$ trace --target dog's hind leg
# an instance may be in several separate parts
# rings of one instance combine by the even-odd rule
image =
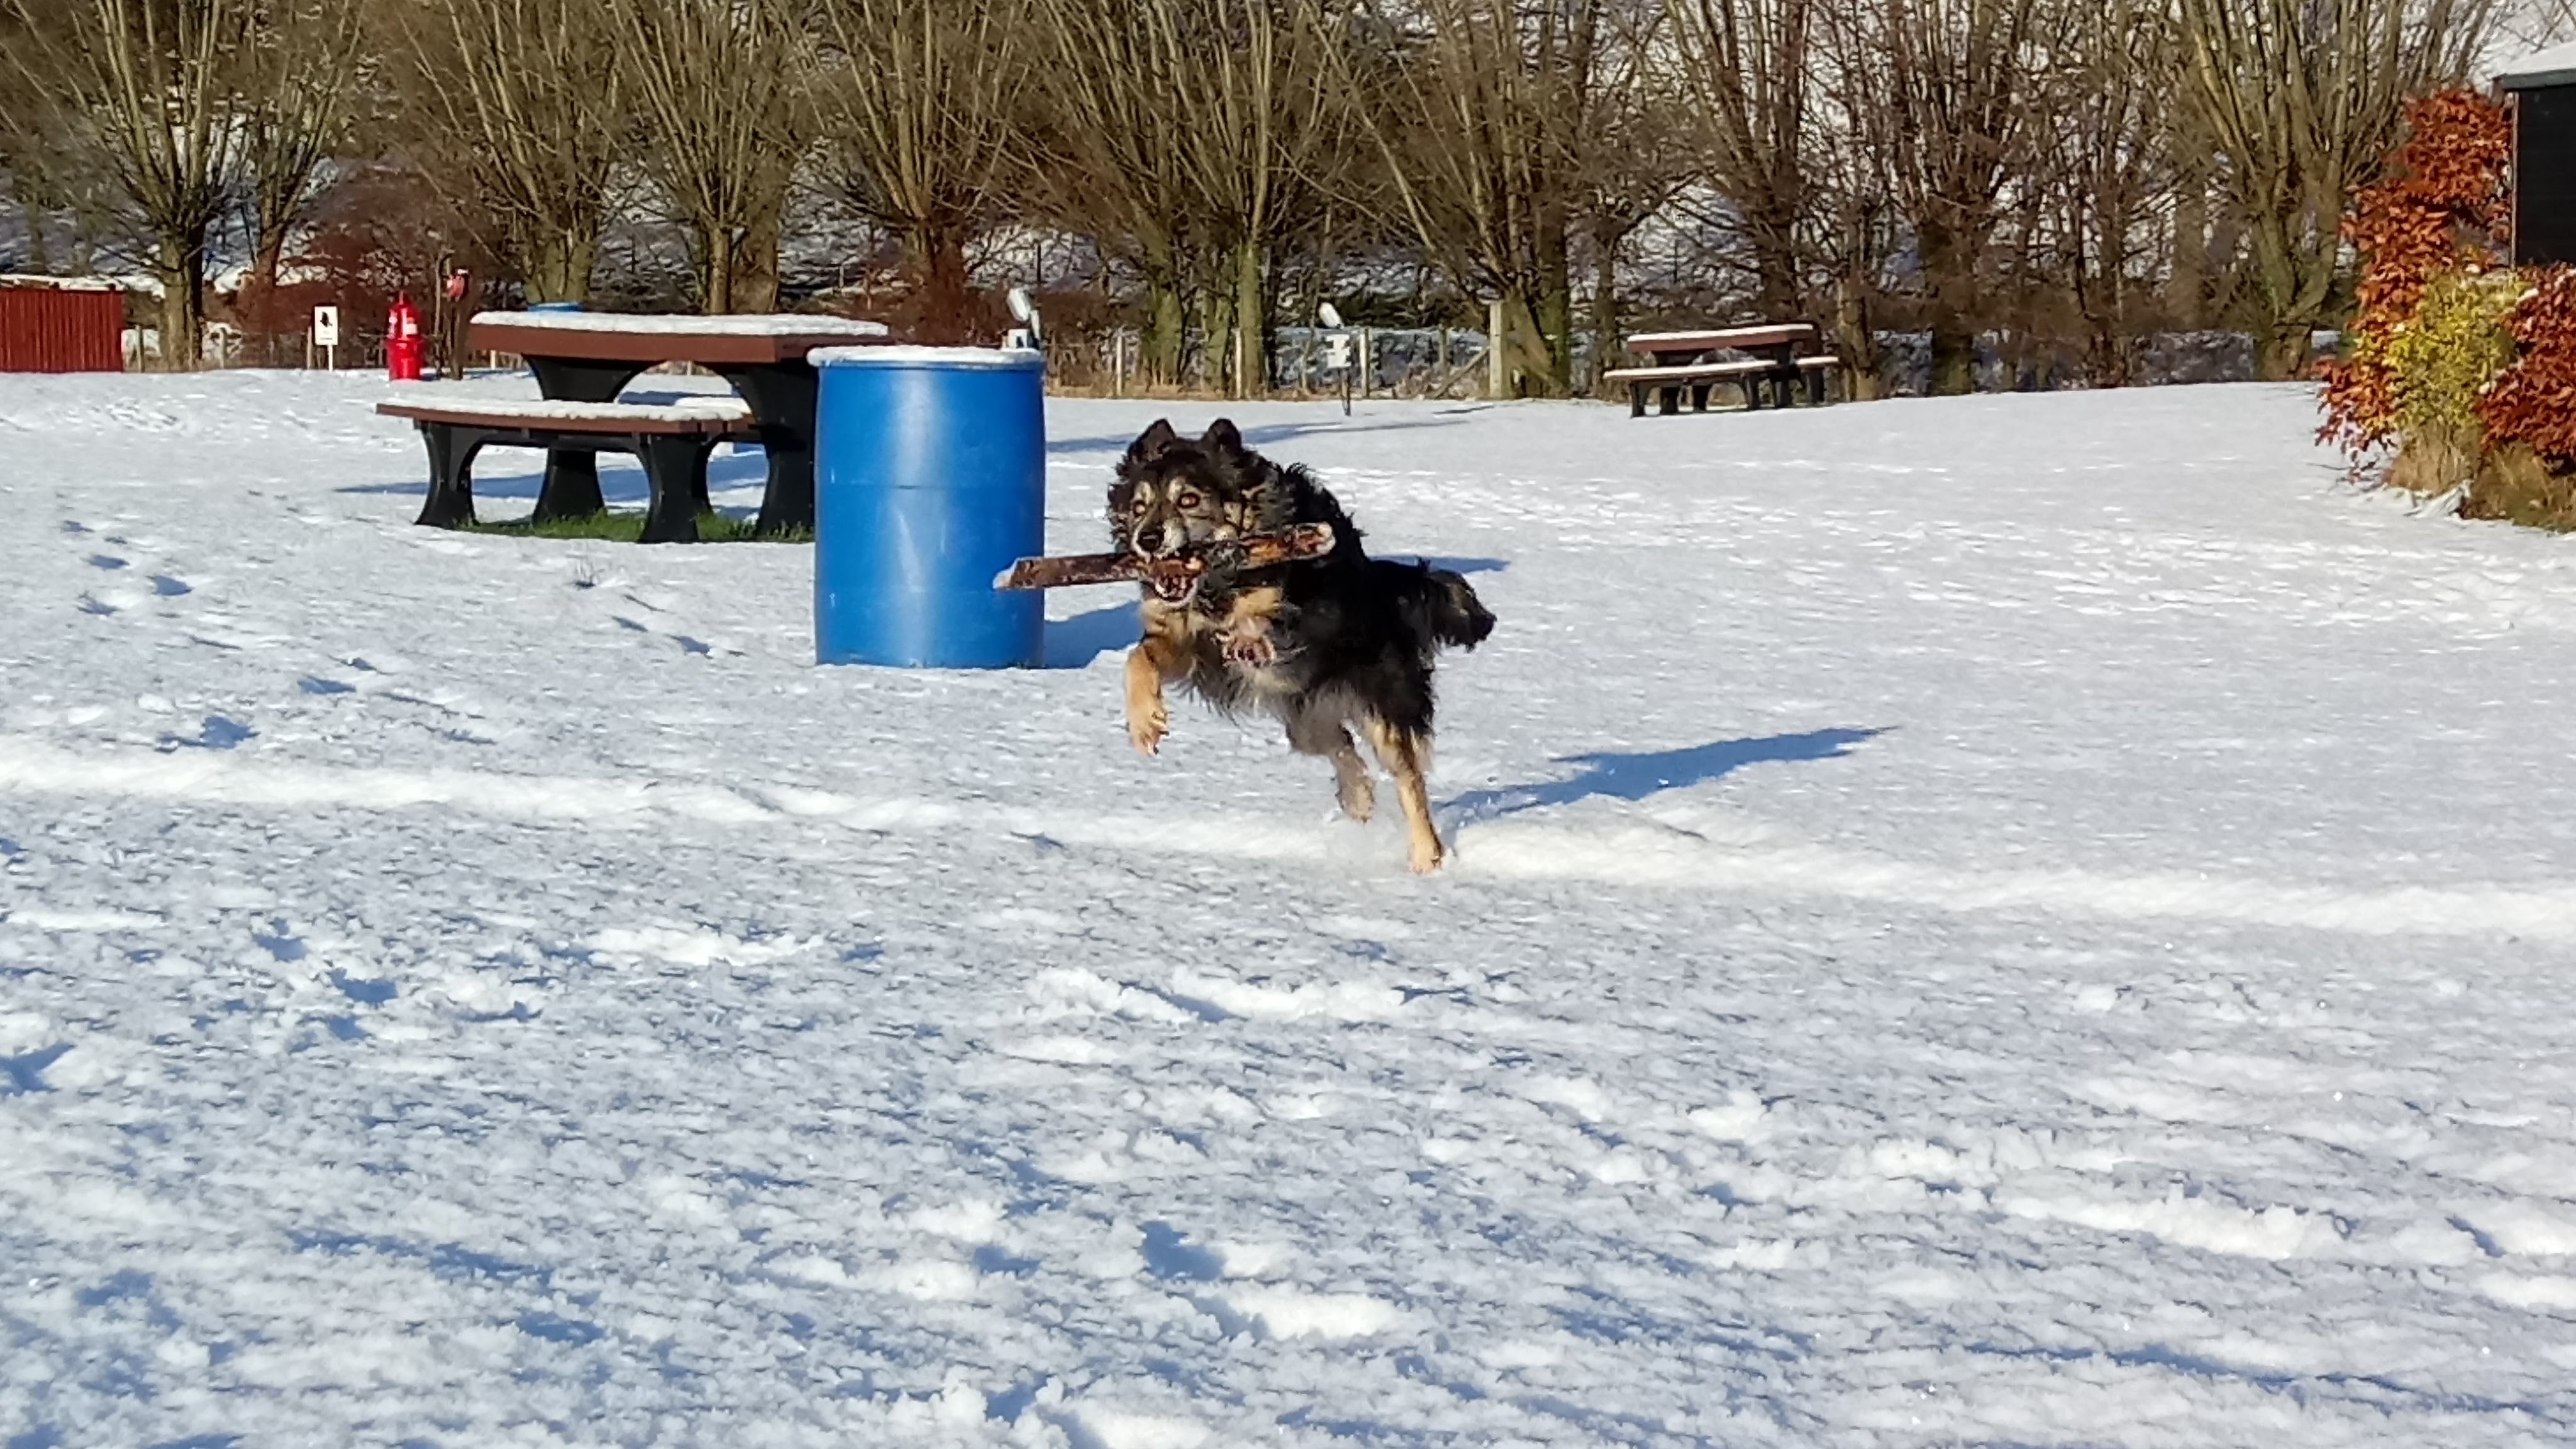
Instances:
[[[1334,768],[1337,800],[1344,815],[1363,824],[1373,816],[1376,796],[1372,779],[1352,737],[1342,723],[1319,712],[1309,711],[1292,716],[1287,725],[1288,742],[1298,753],[1329,758]]]
[[[1410,866],[1417,874],[1440,869],[1445,853],[1433,822],[1427,788],[1430,748],[1430,735],[1372,718],[1364,722],[1373,751],[1394,780],[1410,838]]]

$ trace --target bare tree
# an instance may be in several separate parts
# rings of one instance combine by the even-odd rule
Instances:
[[[779,229],[791,180],[812,132],[805,91],[782,81],[811,49],[810,7],[801,0],[617,0],[626,90],[644,143],[641,163],[688,228],[698,269],[700,302],[707,312],[766,311],[775,305]]]
[[[256,0],[255,21],[237,60],[237,83],[245,100],[243,134],[244,203],[252,262],[244,290],[245,312],[258,316],[277,289],[284,248],[314,199],[322,167],[345,145],[355,100],[364,87],[362,9],[343,0]]]
[[[1499,295],[1506,335],[1496,340],[1527,387],[1560,394],[1570,383],[1573,300],[1568,239],[1597,180],[1586,165],[1604,159],[1592,136],[1610,123],[1600,108],[1632,102],[1643,90],[1607,95],[1598,90],[1603,60],[1616,38],[1610,0],[1413,0],[1401,10],[1390,0],[1376,12],[1399,57],[1377,104],[1361,109],[1403,213],[1425,251],[1462,287]],[[1355,92],[1367,83],[1353,73]]]
[[[1009,0],[826,0],[829,52],[808,76],[825,147],[825,165],[848,200],[900,239],[915,298],[916,328],[928,341],[963,341],[970,321],[966,245],[992,218],[1001,200],[1013,131],[1014,96],[1027,77],[1020,12]]]
[[[1866,0],[1831,13],[1846,114],[1884,117],[1885,171],[1891,198],[1910,229],[1931,342],[1932,388],[1938,394],[1974,390],[1976,333],[1991,313],[1982,280],[2009,186],[2027,175],[2041,51],[2041,0]]]
[[[2058,30],[2058,67],[2039,122],[2044,149],[2033,191],[2045,190],[2052,200],[2063,281],[2085,335],[2088,373],[2096,386],[2120,386],[2130,380],[2137,323],[2154,290],[2140,274],[2154,266],[2148,235],[2173,192],[2175,133],[2170,123],[2170,100],[2180,78],[2170,0],[2098,0],[2065,15]]]
[[[1668,0],[1673,22],[1674,49],[1708,184],[1728,202],[1739,234],[1752,262],[1758,305],[1767,318],[1790,318],[1802,309],[1800,237],[1813,203],[1809,148],[1818,0]]]
[[[255,13],[247,0],[2,0],[20,25],[7,59],[19,82],[50,101],[50,115],[74,133],[66,139],[110,175],[150,242],[150,266],[162,287],[161,358],[168,368],[192,368],[200,364],[206,270],[210,244],[241,179],[246,111],[230,62],[244,45]]]
[[[2404,100],[2468,77],[2495,17],[2492,0],[2178,0],[2187,82],[2182,94],[2195,122],[2218,149],[2221,184],[2244,223],[2259,372],[2266,378],[2297,377],[2308,366],[2311,331],[2328,320],[2342,261],[2338,225],[2352,191],[2374,179],[2397,138]]]
[[[415,118],[415,138],[432,174],[451,178],[496,228],[501,251],[517,267],[531,301],[580,300],[587,297],[613,170],[621,157],[627,126],[620,67],[614,61],[619,34],[608,12],[590,0],[390,0],[378,10],[390,23],[389,46],[403,61],[397,70]]]
[[[1034,71],[1036,110],[1029,132],[1029,174],[1052,218],[1091,233],[1105,253],[1133,267],[1145,290],[1141,361],[1149,378],[1176,382],[1182,371],[1188,322],[1186,305],[1194,250],[1209,245],[1199,190],[1193,183],[1181,96],[1196,83],[1193,60],[1172,43],[1173,29],[1148,20],[1149,10],[1162,0],[1036,0],[1045,62]]]

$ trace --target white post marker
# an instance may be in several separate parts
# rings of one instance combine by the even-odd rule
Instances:
[[[312,324],[312,341],[325,351],[326,367],[336,370],[336,349],[339,333],[339,308],[334,305],[319,305],[314,308]]]

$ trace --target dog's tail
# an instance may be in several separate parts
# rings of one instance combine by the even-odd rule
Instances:
[[[1418,636],[1445,645],[1472,649],[1490,635],[1496,621],[1494,615],[1484,607],[1468,580],[1460,573],[1424,564],[1415,571],[1404,594],[1404,612]]]

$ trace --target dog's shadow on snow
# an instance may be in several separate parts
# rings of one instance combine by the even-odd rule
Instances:
[[[1050,619],[1045,622],[1042,651],[1043,669],[1085,669],[1102,654],[1123,650],[1139,641],[1141,630],[1138,601],[1130,601],[1094,610],[1066,619]]]
[[[1562,780],[1467,791],[1438,810],[1452,828],[1528,810],[1559,806],[1594,797],[1639,801],[1662,792],[1712,782],[1746,766],[1759,763],[1827,760],[1842,757],[1854,746],[1889,731],[1892,726],[1865,729],[1831,728],[1793,734],[1718,741],[1677,749],[1637,753],[1602,752],[1559,757],[1557,763],[1581,767],[1574,775]]]

